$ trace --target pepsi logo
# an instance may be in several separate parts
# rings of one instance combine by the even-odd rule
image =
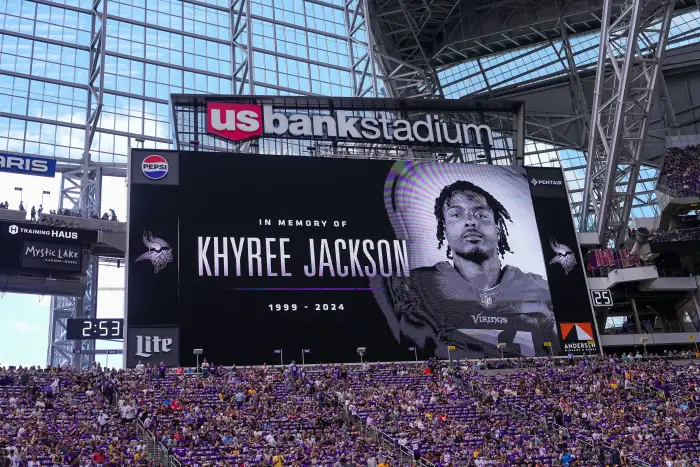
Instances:
[[[158,180],[163,178],[167,175],[169,167],[166,159],[158,155],[150,155],[145,158],[142,163],[142,172],[144,176],[152,180]]]

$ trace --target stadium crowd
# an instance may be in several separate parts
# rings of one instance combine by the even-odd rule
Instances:
[[[656,230],[652,231],[652,235],[649,239],[650,242],[656,242],[660,243],[682,241],[695,241],[700,240],[700,228],[688,228],[684,229]]]
[[[39,205],[38,209],[33,205],[29,212],[30,220],[34,222],[39,222],[52,225],[68,227],[77,226],[78,222],[72,222],[61,219],[54,219],[51,217],[42,217],[44,210],[43,205]],[[101,216],[94,214],[87,217],[91,219],[118,222],[119,220],[114,209],[110,209]],[[49,214],[57,216],[69,217],[86,218],[79,212],[67,209],[60,209],[56,210],[50,210]],[[21,200],[18,210],[22,212],[27,212],[27,209]],[[9,209],[9,202],[0,203],[0,209]]]
[[[700,465],[700,421],[695,403],[700,394],[700,367],[697,360],[680,364],[668,358],[652,359],[630,354],[623,357],[585,357],[578,359],[521,359],[452,363],[432,361],[421,364],[336,365],[300,367],[225,368],[206,363],[199,378],[190,370],[138,365],[135,370],[105,371],[98,367],[86,372],[56,369],[0,369],[0,466],[110,466],[157,465],[135,430],[137,424],[147,430],[184,466],[289,466],[326,465],[335,467],[421,465],[452,466],[587,466],[642,465],[670,467]]]
[[[695,197],[700,196],[700,145],[693,145],[683,148],[668,148],[664,155],[664,160],[660,175],[660,181],[657,185],[657,189],[665,192],[674,197]]]

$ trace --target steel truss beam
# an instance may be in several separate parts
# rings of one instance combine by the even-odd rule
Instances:
[[[407,0],[377,1],[373,0],[371,5],[373,9],[369,12],[372,20],[372,42],[378,59],[377,64],[381,69],[391,96],[407,98],[419,98],[442,97],[443,93],[430,51],[426,50],[424,34],[429,23],[446,20],[453,12],[458,2],[454,0],[432,2],[429,6],[422,0]]]
[[[377,79],[377,74],[372,36],[369,32],[367,20],[367,0],[344,0],[344,14],[348,52],[350,61],[350,73],[355,97],[380,97]]]
[[[641,152],[648,132],[649,116],[654,95],[659,79],[661,64],[674,6],[674,2],[667,0],[626,0],[619,15],[613,15],[613,0],[605,0],[603,13],[599,57],[595,84],[588,151],[588,160],[582,204],[580,230],[585,231],[595,230],[602,244],[621,243],[624,239],[634,196],[641,163]],[[610,66],[611,72],[606,74],[606,66]],[[623,182],[624,188],[618,187]]]
[[[62,178],[59,208],[79,212],[85,217],[100,215],[102,170],[92,163],[90,152],[94,138],[98,130],[103,104],[104,74],[106,38],[107,0],[93,0],[91,10],[91,35],[89,61],[88,94],[84,150],[80,168],[64,173]],[[77,369],[89,368],[94,360],[94,355],[87,355],[72,352],[73,349],[94,349],[94,341],[80,341],[70,342],[65,340],[65,321],[69,318],[92,318],[96,317],[98,265],[97,258],[90,258],[87,270],[87,287],[83,297],[53,297],[51,304],[51,326],[49,335],[50,343],[48,353],[47,364],[55,366],[69,362]]]
[[[231,37],[232,88],[234,94],[255,94],[255,80],[252,39],[251,14],[251,9],[250,0],[230,0],[229,7],[229,14]]]
[[[582,148],[585,143],[585,138],[589,135],[590,123],[590,114],[576,64],[575,59],[575,55],[571,46],[568,35],[566,22],[562,19],[561,30],[561,52],[558,52],[558,56],[564,55],[564,59],[563,66],[569,80],[569,86],[574,110],[579,118],[575,121],[582,139],[579,142]]]
[[[89,355],[74,352],[74,350],[95,350],[95,340],[77,341],[71,341],[66,339],[67,320],[73,318],[96,318],[97,297],[98,267],[99,257],[90,257],[87,269],[87,287],[85,293],[82,297],[72,297],[58,296],[52,297],[50,313],[50,331],[47,361],[47,365],[61,366],[69,362],[75,369],[84,369],[89,368],[94,360],[94,354]]]

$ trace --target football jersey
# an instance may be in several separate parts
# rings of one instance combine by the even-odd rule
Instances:
[[[514,266],[505,266],[501,271],[499,282],[494,288],[481,292],[471,286],[450,262],[444,261],[430,267],[417,268],[410,271],[410,277],[393,277],[383,279],[387,303],[380,302],[397,339],[405,338],[422,348],[434,346],[436,356],[447,357],[446,346],[451,345],[457,348],[450,353],[453,358],[501,357],[497,344],[506,343],[503,354],[507,356],[548,356],[548,350],[542,345],[547,341],[552,342],[554,354],[558,352],[558,339],[548,284],[540,275],[523,272]]]

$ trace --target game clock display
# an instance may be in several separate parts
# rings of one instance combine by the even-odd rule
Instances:
[[[67,340],[73,340],[108,339],[123,339],[123,319],[67,319]]]

